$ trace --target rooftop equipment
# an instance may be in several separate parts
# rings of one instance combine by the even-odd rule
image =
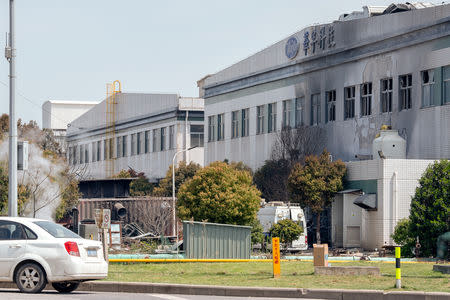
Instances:
[[[406,140],[399,135],[397,130],[390,130],[390,128],[386,126],[382,126],[382,128],[378,136],[374,139],[373,143],[372,148],[373,159],[406,159]]]

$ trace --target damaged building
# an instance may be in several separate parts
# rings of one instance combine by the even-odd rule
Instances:
[[[362,11],[342,15],[334,22],[307,27],[245,59],[199,81],[205,101],[205,165],[217,160],[242,161],[254,170],[262,166],[266,160],[271,158],[274,144],[283,128],[319,128],[325,135],[323,145],[331,154],[333,159],[342,159],[348,166],[347,187],[337,197],[332,209],[327,212],[325,228],[329,241],[339,247],[359,247],[371,249],[393,244],[390,234],[399,220],[408,216],[411,197],[422,173],[435,159],[450,159],[450,4],[436,5],[421,3],[393,4],[387,7],[373,6],[364,7]],[[403,140],[401,155],[392,157],[390,151],[373,152],[373,142],[383,125],[387,125],[398,138]]]
[[[326,132],[326,147],[335,158],[350,161],[360,158],[370,158],[372,141],[382,125],[390,125],[406,140],[407,158],[416,159],[450,158],[450,4],[435,6],[419,3],[391,6],[383,8],[366,7],[363,12],[344,15],[332,23],[310,26],[225,69],[203,79],[203,88],[205,103],[205,164],[218,160],[242,161],[255,169],[261,166],[270,156],[274,140],[281,128],[305,125],[322,127]]]

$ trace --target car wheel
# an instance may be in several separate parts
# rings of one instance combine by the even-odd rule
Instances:
[[[21,292],[28,293],[39,293],[43,290],[46,285],[46,280],[45,275],[41,267],[34,263],[26,263],[20,267],[16,273],[15,280],[16,284]]]
[[[69,293],[77,289],[80,283],[78,282],[55,282],[51,284],[55,290],[61,293]]]

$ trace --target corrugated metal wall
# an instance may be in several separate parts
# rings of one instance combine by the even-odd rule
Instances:
[[[198,259],[202,258],[223,259],[249,259],[251,251],[251,227],[247,226],[243,226],[187,221],[183,221],[184,248],[186,252],[186,258],[193,258]]]

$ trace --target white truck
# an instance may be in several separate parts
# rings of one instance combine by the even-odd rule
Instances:
[[[299,222],[299,224],[303,229],[303,233],[295,240],[288,246],[286,250],[293,251],[308,250],[307,234],[306,221],[303,210],[298,204],[288,204],[281,202],[268,202],[262,206],[258,212],[257,216],[263,228],[264,234],[268,234],[271,227],[279,221],[286,219],[290,219],[295,222]]]

